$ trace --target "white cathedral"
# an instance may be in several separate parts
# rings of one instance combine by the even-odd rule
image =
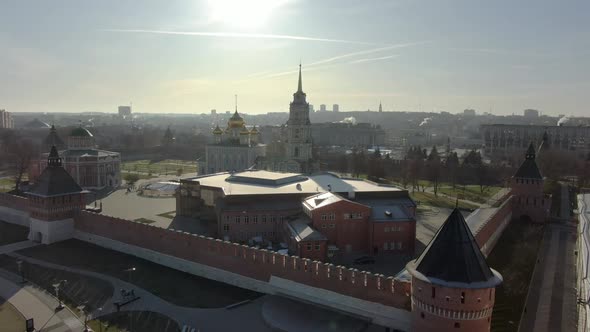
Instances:
[[[223,130],[217,126],[213,131],[214,143],[206,145],[206,160],[201,169],[201,174],[207,174],[226,171],[240,171],[253,168],[274,171],[305,173],[312,173],[319,170],[319,163],[313,160],[312,151],[311,123],[309,117],[309,104],[306,100],[306,95],[302,89],[301,64],[299,68],[298,89],[293,95],[293,100],[290,104],[288,122],[282,128],[280,142],[271,142],[272,149],[267,152],[267,145],[259,143],[259,133],[255,126],[248,130],[242,117],[238,114],[237,109],[228,122],[227,128]]]

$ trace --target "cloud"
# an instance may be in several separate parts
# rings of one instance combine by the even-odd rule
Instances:
[[[154,34],[171,35],[182,35],[191,36],[210,37],[233,38],[271,39],[295,40],[304,41],[309,41],[350,44],[365,45],[385,45],[383,44],[349,40],[322,38],[290,35],[270,34],[248,33],[224,32],[202,32],[180,31],[154,30],[132,29],[103,29],[99,31],[111,32],[134,33]]]
[[[394,58],[400,56],[393,54],[395,55],[391,55],[380,57],[370,58],[366,58],[354,60],[349,62],[349,64],[356,64],[361,63],[379,61]]]

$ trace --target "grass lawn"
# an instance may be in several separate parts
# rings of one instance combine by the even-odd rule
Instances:
[[[134,311],[130,312],[124,312],[114,313],[102,316],[98,319],[89,321],[89,326],[93,331],[114,332],[130,331],[155,332],[176,332],[180,330],[180,328],[177,323],[166,316],[158,313],[145,311]]]
[[[113,294],[114,290],[110,283],[102,280],[65,271],[48,268],[25,262],[23,262],[23,270],[25,278],[44,289],[53,295],[56,295],[52,285],[63,280],[68,280],[63,285],[60,292],[60,298],[73,309],[85,301],[88,301],[86,305],[89,311],[102,306]],[[19,274],[17,263],[17,259],[6,255],[0,255],[0,268]]]
[[[494,196],[503,187],[490,187],[484,188],[484,192],[482,193],[478,185],[467,185],[466,187],[458,186],[454,189],[450,186],[446,186],[439,188],[440,192],[446,195],[475,202],[481,203],[485,203],[490,198]]]
[[[439,207],[450,208],[454,208],[456,204],[456,200],[441,196],[443,195],[436,196],[432,193],[424,192],[418,192],[420,191],[412,192],[410,190],[409,194],[414,201],[419,202],[419,205],[423,204],[428,205]],[[459,201],[459,208],[463,209],[472,210],[479,208],[479,206],[472,204]]]
[[[15,188],[15,182],[13,178],[11,177],[7,178],[1,178],[0,181],[0,192],[7,192]]]
[[[29,231],[27,227],[22,226],[8,223],[0,220],[0,245],[4,245],[8,244],[27,240],[28,234]]]
[[[534,268],[538,251],[543,235],[543,226],[516,221],[512,221],[508,226],[487,259],[488,265],[498,271],[504,278],[503,283],[496,289],[495,304],[493,311],[491,326],[491,331],[518,331],[522,311],[525,303],[529,285]]]
[[[112,276],[129,282],[129,273],[124,270],[134,267],[138,270],[132,274],[130,282],[149,291],[167,301],[182,306],[205,308],[219,308],[248,299],[253,299],[262,295],[258,293],[219,282],[203,278],[179,271],[133,256],[76,240],[69,240],[49,245],[42,245],[21,250],[21,254],[50,262],[92,271]]]
[[[122,170],[143,173],[148,173],[164,175],[164,174],[171,175],[177,174],[178,169],[182,170],[182,174],[187,173],[192,173],[197,172],[197,168],[194,161],[190,161],[166,159],[161,161],[154,162],[149,160],[141,160],[124,162],[122,166]]]
[[[0,331],[7,332],[19,332],[24,331],[25,325],[25,320],[21,313],[12,305],[4,299],[0,297],[0,323],[1,321]]]
[[[151,176],[147,174],[143,173],[138,173],[138,172],[122,170],[122,175],[124,180],[126,174],[137,174],[139,179],[151,179],[157,177],[155,176]]]

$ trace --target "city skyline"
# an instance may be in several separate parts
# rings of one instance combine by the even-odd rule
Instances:
[[[12,112],[116,112],[116,106],[133,102],[135,111],[145,113],[207,113],[211,109],[223,112],[233,109],[233,94],[240,95],[239,111],[247,113],[286,112],[296,85],[298,63],[303,62],[303,86],[312,105],[339,103],[342,111],[377,109],[381,100],[385,111],[446,111],[457,113],[466,108],[503,115],[520,114],[525,108],[535,108],[548,115],[585,115],[589,83],[584,74],[590,66],[589,22],[584,17],[590,6],[582,1],[570,6],[526,1],[515,4],[503,1],[480,5],[464,1],[442,2],[382,1],[366,4],[349,1],[313,3],[309,1],[250,1],[246,7],[237,0],[195,2],[181,1],[168,4],[145,0],[140,8],[132,2],[73,3],[69,2],[0,4],[0,41],[6,47],[0,55],[0,68],[6,77],[0,85],[0,107]]]

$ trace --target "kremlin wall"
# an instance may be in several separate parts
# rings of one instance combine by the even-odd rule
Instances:
[[[412,281],[401,273],[398,277],[381,275],[298,257],[285,255],[266,250],[194,234],[151,226],[146,224],[80,210],[74,217],[74,230],[71,237],[149,260],[178,270],[268,294],[282,294],[343,311],[370,319],[373,323],[406,331],[411,330],[411,320],[412,302],[411,297]],[[512,197],[509,197],[495,212],[477,225],[474,236],[478,244],[489,252],[512,216]],[[8,222],[23,224],[27,219],[28,199],[7,194],[0,194],[0,218]],[[467,319],[470,307],[465,306],[465,312],[452,320]],[[416,310],[425,304],[415,299]],[[493,308],[493,301],[482,310]]]

